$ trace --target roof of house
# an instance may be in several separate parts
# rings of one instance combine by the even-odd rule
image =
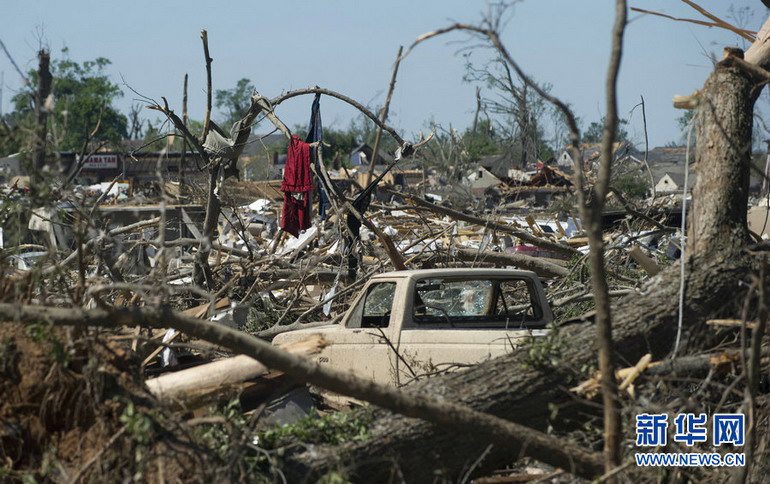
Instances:
[[[487,155],[478,160],[478,165],[484,168],[496,176],[506,176],[509,169],[514,167],[513,159],[509,154],[496,154],[494,155]]]
[[[364,153],[369,161],[371,161],[371,157],[373,153],[373,148],[366,143],[361,143],[350,152],[351,157],[360,152]],[[394,158],[389,154],[381,149],[379,149],[377,159],[378,157],[377,163],[391,163]]]
[[[657,147],[648,151],[647,158],[648,162],[652,165],[662,164],[673,165],[683,165],[686,159],[686,146],[676,146],[674,147]],[[690,157],[694,156],[693,150],[691,150]]]
[[[664,176],[668,175],[671,180],[679,187],[683,187],[685,180],[685,176],[683,172],[679,173],[673,172],[667,172],[662,175],[657,181],[658,183]],[[692,187],[694,183],[696,175],[693,173],[687,173],[688,181],[688,187]]]

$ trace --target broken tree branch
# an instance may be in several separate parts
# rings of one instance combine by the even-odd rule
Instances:
[[[399,67],[401,60],[401,55],[403,50],[403,46],[399,46],[395,62],[394,63],[391,77],[387,93],[384,104],[380,112],[380,121],[384,124],[387,120],[390,104],[394,90]],[[376,132],[372,152],[372,160],[370,160],[366,182],[366,186],[371,182],[376,162],[378,156],[381,138],[383,129],[378,126]]]
[[[697,11],[720,27],[733,32],[746,40],[753,43],[756,38],[745,31],[736,27],[731,24],[712,14],[696,3],[689,0],[680,0],[684,3],[688,5]]]
[[[457,258],[464,261],[472,261],[480,263],[489,263],[501,266],[511,266],[532,271],[544,278],[550,278],[565,277],[569,274],[569,270],[557,264],[550,262],[543,258],[529,256],[522,254],[482,251],[458,248],[453,255]]]
[[[200,142],[201,144],[205,143],[209,132],[211,128],[210,124],[211,120],[212,98],[212,75],[211,64],[213,60],[210,56],[209,51],[207,30],[203,29],[200,34],[203,46],[206,69],[207,86],[206,109],[204,119],[203,131],[201,135]]]
[[[721,28],[735,32],[735,30],[728,28],[723,24],[714,22],[709,22],[695,19],[674,17],[661,12],[653,11],[631,6],[630,10],[641,13],[648,14],[665,18],[675,21],[682,22],[691,23],[711,28],[714,27]],[[739,29],[744,35],[738,34],[742,37],[748,40],[753,41],[756,32],[744,29]]]
[[[623,40],[626,26],[627,10],[626,0],[617,0],[615,21],[612,32],[612,45],[605,90],[607,107],[601,147],[601,160],[592,203],[585,200],[590,194],[582,190],[577,193],[583,215],[584,226],[588,224],[587,231],[590,250],[589,255],[592,285],[596,309],[596,323],[599,352],[599,368],[602,374],[601,380],[604,423],[604,446],[605,472],[609,473],[622,463],[621,442],[622,437],[617,382],[615,378],[615,367],[612,336],[612,321],[607,273],[605,268],[604,247],[602,228],[602,213],[608,192],[611,175],[611,167],[618,124],[617,83],[623,49]],[[608,482],[617,482],[614,477]]]
[[[402,138],[394,129],[383,122],[372,112],[360,103],[349,97],[331,90],[316,86],[311,88],[300,89],[289,91],[271,100],[270,104],[274,107],[287,100],[301,95],[318,94],[326,95],[338,99],[351,105],[374,122],[377,126],[390,134],[402,148],[404,157],[411,155],[411,150],[406,149],[412,146]]]

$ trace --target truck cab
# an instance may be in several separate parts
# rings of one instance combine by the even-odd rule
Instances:
[[[322,334],[329,345],[315,358],[322,364],[382,383],[400,386],[429,375],[463,368],[511,351],[529,337],[544,335],[553,317],[538,276],[530,271],[499,269],[449,269],[399,271],[380,274],[371,278],[356,298],[339,324],[294,331],[278,335],[273,344],[283,344],[301,340],[311,334]]]

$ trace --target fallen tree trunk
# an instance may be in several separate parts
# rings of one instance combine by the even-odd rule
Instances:
[[[695,210],[691,215],[692,252],[687,251],[682,348],[696,348],[704,344],[705,320],[724,310],[728,301],[737,301],[741,292],[741,283],[747,276],[752,263],[741,249],[749,238],[746,222],[746,214],[753,106],[752,93],[756,83],[740,69],[719,63],[700,94],[697,160],[698,181],[694,192]],[[546,428],[553,406],[574,404],[574,398],[565,390],[588,377],[580,370],[595,367],[596,353],[593,327],[579,325],[566,327],[556,336],[547,362],[532,361],[529,346],[462,372],[443,376],[418,384],[416,391],[463,403],[480,411],[538,428]],[[397,464],[399,472],[410,482],[434,481],[436,473],[453,480],[478,458],[489,441],[481,436],[448,431],[429,424],[379,410],[370,439],[335,446],[317,447],[290,456],[284,469],[292,479],[313,478],[347,463],[360,476],[383,470],[381,466]],[[615,357],[620,364],[632,365],[647,352],[660,359],[671,352],[677,333],[680,268],[674,265],[648,281],[639,294],[613,304]],[[486,456],[480,469],[498,468],[514,461],[518,456],[510,452],[493,452]]]

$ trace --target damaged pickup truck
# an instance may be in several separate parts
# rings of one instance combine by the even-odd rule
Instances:
[[[531,336],[543,336],[553,317],[538,276],[530,271],[500,269],[433,269],[382,273],[370,279],[339,324],[299,330],[277,335],[273,344],[286,344],[302,340],[312,334],[321,334],[329,344],[317,357],[320,363],[382,383],[401,386],[423,376],[465,367],[509,352]]]

